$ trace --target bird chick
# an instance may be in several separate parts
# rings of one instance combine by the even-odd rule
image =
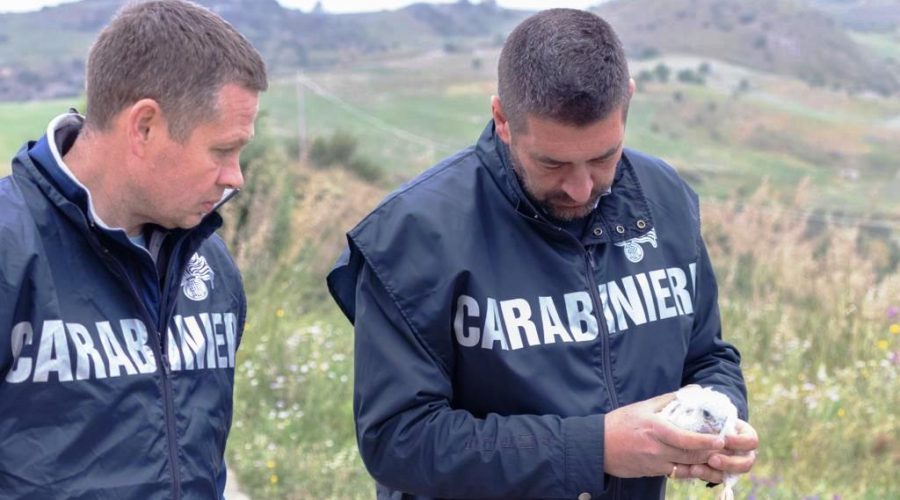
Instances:
[[[661,415],[674,425],[682,429],[694,432],[724,436],[734,434],[738,418],[737,408],[726,395],[709,388],[692,385],[679,390],[675,393],[676,398],[660,411]],[[717,497],[718,500],[734,500],[733,486],[738,480],[738,474],[724,474],[724,488]]]

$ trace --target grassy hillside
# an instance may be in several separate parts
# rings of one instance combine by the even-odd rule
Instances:
[[[900,200],[894,195],[900,187],[900,167],[893,158],[900,157],[900,100],[851,95],[713,60],[690,56],[671,56],[632,63],[635,76],[664,64],[671,74],[667,82],[644,81],[631,106],[627,145],[662,156],[690,177],[702,194],[720,197],[754,191],[764,177],[771,179],[775,193],[788,199],[799,181],[809,176],[813,193],[807,208],[858,214],[883,214],[895,219],[900,215]],[[340,128],[359,137],[361,151],[398,180],[428,167],[434,160],[476,140],[488,118],[488,99],[492,93],[496,52],[482,52],[472,55],[421,57],[411,61],[346,67],[341,73],[320,73],[307,75],[318,92],[304,89],[307,133],[325,136]],[[272,90],[263,106],[271,111],[274,125],[284,136],[295,136],[297,123],[296,85],[285,81]],[[697,75],[701,66],[707,67],[703,85],[678,81],[677,73],[687,70]]]
[[[634,56],[663,53],[688,53],[744,65],[762,71],[793,76],[814,85],[843,88],[855,91],[871,90],[887,95],[900,90],[900,73],[894,68],[886,68],[853,41],[834,20],[825,14],[789,0],[761,0],[750,2],[737,2],[726,0],[620,0],[599,5],[595,10],[615,27],[629,52]]]
[[[855,30],[870,32],[889,32],[897,30],[900,25],[900,12],[896,0],[804,0],[810,5],[826,13],[842,25]]]
[[[711,59],[675,55],[633,62],[632,73],[640,78],[663,65],[671,75],[665,83],[654,77],[642,82],[631,107],[627,144],[663,157],[689,178],[702,195],[721,198],[752,193],[763,179],[770,179],[774,196],[789,199],[800,180],[809,177],[811,195],[803,209],[897,221],[900,216],[900,164],[900,100],[868,96],[854,96]],[[489,118],[489,97],[493,93],[497,52],[484,50],[472,53],[445,54],[438,52],[407,58],[362,62],[343,67],[340,72],[304,73],[301,86],[307,141],[343,130],[359,140],[358,153],[384,172],[393,185],[457,150],[474,142]],[[70,105],[67,100],[40,104],[0,104],[0,154],[10,157],[24,141],[42,132],[47,120]],[[267,122],[267,134],[281,140],[296,141],[298,126],[298,85],[295,79],[277,80],[262,98],[262,112]],[[702,75],[703,84],[681,82],[677,74]]]

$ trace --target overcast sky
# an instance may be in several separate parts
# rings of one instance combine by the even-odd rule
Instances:
[[[332,12],[345,12],[376,11],[386,9],[396,9],[415,2],[414,0],[322,0],[326,10]],[[70,2],[74,0],[0,0],[0,12],[4,12],[37,10],[44,6]],[[546,0],[498,0],[498,4],[507,8],[538,10],[548,6]],[[602,0],[564,0],[552,2],[554,7],[562,7],[585,8],[598,3]],[[278,0],[283,6],[309,11],[315,4],[317,0]],[[451,3],[456,0],[429,0],[429,3]]]

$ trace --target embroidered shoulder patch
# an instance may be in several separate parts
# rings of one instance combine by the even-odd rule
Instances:
[[[644,235],[614,244],[616,246],[624,248],[625,255],[628,260],[633,263],[637,263],[644,259],[644,251],[641,245],[643,243],[650,243],[653,248],[657,248],[657,236],[654,228]]]
[[[189,263],[183,274],[181,284],[184,295],[189,299],[195,301],[201,301],[206,299],[209,294],[209,289],[214,289],[214,283],[215,273],[209,266],[205,258],[196,253],[191,258]]]

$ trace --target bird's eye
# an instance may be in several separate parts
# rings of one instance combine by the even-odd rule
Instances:
[[[710,412],[706,410],[703,410],[703,415],[704,419],[708,419],[706,420],[712,419],[712,416]]]

